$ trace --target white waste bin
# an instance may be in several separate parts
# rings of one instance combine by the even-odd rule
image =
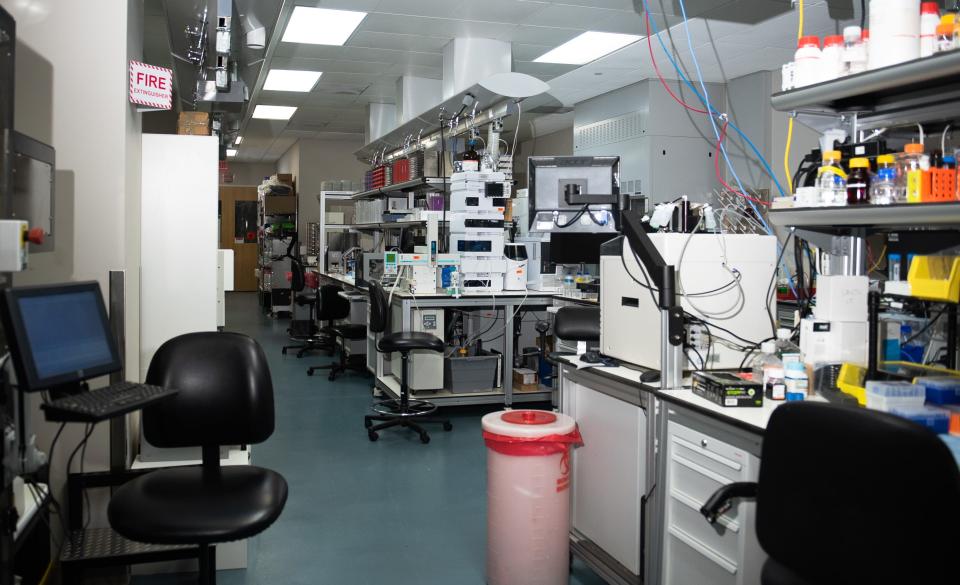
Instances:
[[[569,580],[570,466],[570,448],[582,444],[575,420],[563,414],[537,410],[511,410],[487,414],[482,420],[483,434],[488,450],[488,524],[487,585],[566,585]]]

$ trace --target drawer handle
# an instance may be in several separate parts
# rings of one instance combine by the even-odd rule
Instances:
[[[671,525],[668,530],[672,535],[692,548],[696,551],[722,568],[732,575],[737,575],[737,565],[725,557],[715,552],[709,547],[684,531]]]
[[[673,499],[694,511],[699,515],[703,504],[699,502],[693,497],[679,489],[674,488],[670,490],[670,494]],[[725,515],[720,515],[716,522],[732,533],[739,533],[740,529],[739,523],[731,519]]]
[[[681,446],[703,455],[736,471],[742,471],[742,464],[730,460],[725,457],[718,455],[711,451],[707,450],[703,450],[695,444],[682,438],[675,436],[672,437],[673,442]]]

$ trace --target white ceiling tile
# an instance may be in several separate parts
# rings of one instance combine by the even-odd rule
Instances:
[[[332,9],[361,11],[370,12],[376,10],[378,6],[382,3],[382,0],[295,0],[295,5]]]
[[[452,37],[446,36],[431,36],[416,34],[408,34],[365,31],[358,31],[347,43],[346,47],[368,47],[398,50],[441,53],[444,46],[449,43]]]
[[[530,25],[521,25],[516,28],[514,41],[523,43],[544,45],[554,47],[558,46],[574,38],[583,32],[584,29],[565,28]]]
[[[377,12],[381,14],[423,16],[447,18],[465,18],[461,11],[461,5],[465,0],[382,0],[377,8]]]
[[[561,4],[601,8],[609,9],[630,10],[634,9],[632,0],[550,0],[555,4]],[[651,2],[651,10],[655,9]]]
[[[584,30],[596,30],[592,28],[598,20],[604,20],[613,15],[623,15],[627,12],[599,8],[588,6],[578,6],[559,4],[552,4],[535,13],[521,20],[519,24],[573,28]],[[634,12],[630,11],[630,15],[637,16]]]
[[[515,23],[534,15],[545,8],[550,6],[550,3],[542,0],[485,0],[478,2],[469,1],[460,6],[458,17],[464,19],[481,21]]]
[[[321,79],[335,73],[339,73],[377,75],[385,72],[392,64],[388,62],[354,61],[345,60],[275,58],[271,64],[271,68],[288,69],[300,69],[325,72]]]
[[[537,58],[553,49],[555,47],[548,45],[544,45],[517,43],[513,43],[512,50],[514,60],[519,61],[532,61]]]

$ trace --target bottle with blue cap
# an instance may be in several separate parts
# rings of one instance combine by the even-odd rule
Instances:
[[[785,373],[786,395],[786,401],[793,401],[804,400],[808,397],[809,383],[808,376],[806,372],[805,365],[801,362],[789,362],[785,364],[786,369]]]

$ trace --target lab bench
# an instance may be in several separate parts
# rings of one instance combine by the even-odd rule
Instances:
[[[758,582],[765,556],[756,539],[754,502],[739,502],[712,527],[698,511],[712,493],[722,485],[742,481],[757,481],[763,434],[772,412],[783,402],[766,401],[761,408],[725,408],[693,394],[689,388],[667,390],[640,381],[641,371],[626,367],[578,369],[572,360],[560,359],[559,409],[577,420],[586,445],[574,451],[572,461],[571,550],[613,585],[708,583],[742,585]]]

